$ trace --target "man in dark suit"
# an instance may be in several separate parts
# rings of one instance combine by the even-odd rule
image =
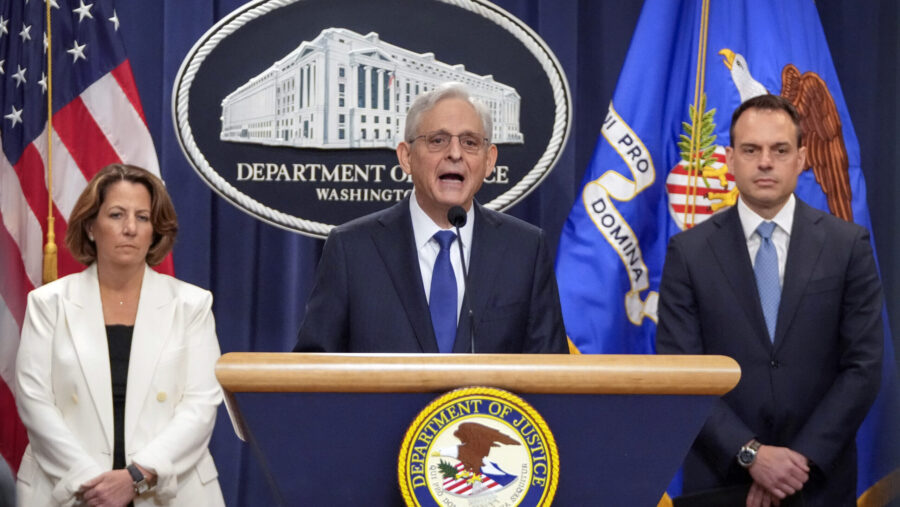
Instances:
[[[486,209],[474,201],[474,196],[494,167],[498,149],[489,140],[493,128],[489,109],[471,98],[464,85],[450,82],[418,97],[408,111],[404,139],[397,148],[398,161],[415,186],[410,197],[387,209],[333,228],[325,245],[312,292],[294,351],[378,352],[468,352],[495,353],[565,353],[567,349],[556,282],[541,230],[517,219]],[[448,210],[461,205],[468,217],[460,232],[469,275],[465,285],[455,230],[448,219]]]
[[[684,463],[684,493],[727,487],[744,491],[740,505],[856,505],[856,432],[876,396],[880,380],[883,343],[881,289],[867,230],[810,207],[792,195],[799,175],[807,167],[797,111],[782,97],[766,95],[748,100],[733,113],[730,146],[726,150],[726,162],[740,192],[739,204],[676,236],[669,243],[660,289],[657,353],[670,354],[722,354],[737,359],[743,374],[737,387],[718,401]]]

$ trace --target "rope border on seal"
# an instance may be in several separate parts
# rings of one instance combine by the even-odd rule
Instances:
[[[270,12],[304,0],[260,0],[250,3],[222,19],[206,32],[189,51],[175,77],[172,104],[172,115],[179,144],[196,172],[223,198],[235,204],[240,209],[270,224],[299,233],[324,239],[334,225],[299,218],[269,207],[241,192],[216,172],[198,147],[188,120],[189,92],[199,67],[220,42],[247,23]],[[480,15],[498,25],[519,40],[538,61],[549,79],[555,104],[555,111],[552,133],[546,149],[533,168],[511,188],[485,205],[489,209],[503,211],[530,193],[548,174],[561,155],[569,134],[571,123],[571,96],[563,69],[545,42],[529,27],[506,11],[486,0],[436,0]]]
[[[504,401],[516,407],[524,413],[546,442],[549,456],[550,471],[548,475],[547,486],[537,506],[551,505],[557,488],[559,476],[559,462],[558,449],[552,433],[542,416],[533,407],[520,397],[510,392],[497,388],[481,386],[475,386],[456,389],[440,396],[422,409],[404,434],[398,460],[398,477],[401,494],[407,506],[420,506],[411,491],[406,476],[407,455],[410,449],[413,438],[421,429],[422,423],[428,419],[436,413],[436,409],[445,405],[450,401],[458,401],[466,397],[474,396],[491,397]]]

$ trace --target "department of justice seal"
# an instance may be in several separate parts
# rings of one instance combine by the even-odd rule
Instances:
[[[404,437],[399,458],[398,475],[402,494],[407,506],[535,506],[550,505],[556,490],[559,474],[559,459],[554,437],[540,414],[522,399],[506,391],[484,387],[472,387],[451,391],[432,402],[417,416]]]
[[[546,179],[564,151],[571,126],[571,96],[563,68],[546,42],[523,21],[487,0],[252,0],[227,13],[198,40],[186,56],[175,79],[172,97],[172,116],[178,140],[188,161],[207,185],[233,206],[267,223],[324,240],[333,227],[399,203],[412,192],[412,181],[398,163],[395,148],[404,139],[407,111],[416,97],[448,81],[463,82],[492,114],[491,142],[500,145],[501,158],[476,195],[488,209],[503,211],[516,204]]]

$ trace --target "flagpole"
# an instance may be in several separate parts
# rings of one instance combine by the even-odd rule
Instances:
[[[47,130],[47,177],[48,197],[47,240],[43,250],[43,264],[42,283],[48,283],[58,278],[57,246],[55,240],[55,219],[53,215],[53,183],[52,160],[52,110],[52,46],[51,23],[51,2],[45,2],[46,8],[47,58],[47,109],[48,113]]]
[[[703,115],[701,104],[705,83],[705,61],[708,30],[709,8],[709,0],[702,0],[700,31],[698,45],[697,66],[695,78],[695,86],[691,132],[688,171],[687,203],[685,207],[684,228],[695,225],[696,215],[696,198],[698,173],[703,169],[698,166],[701,160],[700,154],[696,153],[700,144],[699,136],[700,130],[700,125]]]

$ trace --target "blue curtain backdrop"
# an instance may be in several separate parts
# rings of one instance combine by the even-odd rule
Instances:
[[[175,266],[178,277],[214,291],[218,334],[223,351],[286,351],[292,348],[323,242],[288,232],[257,221],[223,201],[200,180],[183,155],[175,137],[171,114],[172,83],[181,61],[197,39],[218,20],[244,3],[236,0],[165,0],[148,2],[118,1],[118,14],[150,129],[156,144],[163,175],[175,201],[181,227],[175,250]],[[868,199],[895,341],[900,334],[900,309],[896,303],[900,290],[900,236],[894,232],[900,210],[893,201],[900,188],[900,119],[897,94],[900,80],[898,20],[898,1],[886,0],[860,3],[852,0],[821,0],[817,5],[862,151],[862,166],[868,185]],[[555,249],[561,229],[581,185],[641,7],[641,3],[606,0],[496,0],[497,4],[523,20],[550,45],[566,71],[573,97],[574,115],[572,134],[562,158],[543,184],[509,212],[545,229]],[[229,505],[253,505],[254,492],[265,486],[257,480],[246,480],[254,466],[250,453],[236,438],[222,408],[211,445],[218,467],[225,497]]]

